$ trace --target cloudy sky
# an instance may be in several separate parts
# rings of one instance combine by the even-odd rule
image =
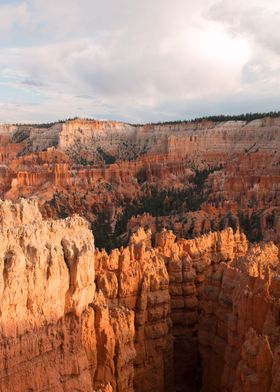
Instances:
[[[192,118],[212,114],[232,114],[246,112],[280,110],[280,0],[86,0],[0,0],[0,122],[36,122],[51,121],[75,116],[141,122]]]

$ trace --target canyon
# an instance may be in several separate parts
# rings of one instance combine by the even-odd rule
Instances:
[[[52,124],[0,125],[0,248],[1,254],[0,297],[0,391],[30,392],[49,391],[136,392],[238,392],[280,392],[280,267],[279,260],[280,230],[280,118],[267,116],[249,121],[238,120],[218,121],[207,119],[196,121],[139,125],[108,121],[73,119]]]
[[[142,228],[133,234],[127,247],[113,250],[110,254],[95,248],[93,235],[84,219],[76,215],[62,220],[43,220],[37,202],[22,200],[17,203],[6,201],[0,203],[1,243],[1,283],[0,352],[1,358],[0,383],[2,391],[193,391],[200,389],[204,391],[279,391],[280,278],[278,247],[272,243],[250,244],[244,234],[228,228],[220,232],[214,232],[189,240],[177,238],[171,231],[165,230],[157,234],[154,248],[151,243],[151,231]]]
[[[249,121],[227,121],[217,122],[206,120],[166,124],[133,125],[109,121],[83,120],[75,119],[48,126],[16,125],[0,126],[1,149],[0,154],[0,190],[2,199],[16,201],[21,197],[38,199],[41,212],[45,218],[67,217],[77,212],[91,223],[97,245],[108,250],[127,244],[130,231],[135,231],[145,220],[155,234],[155,227],[172,229],[176,235],[188,238],[226,227],[241,227],[251,241],[270,240],[279,243],[280,159],[279,153],[280,133],[280,117],[267,117]],[[95,228],[103,226],[109,237],[103,240]]]

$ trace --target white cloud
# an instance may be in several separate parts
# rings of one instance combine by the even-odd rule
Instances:
[[[1,41],[6,40],[15,28],[18,31],[26,26],[29,22],[29,17],[27,9],[26,3],[12,4],[7,3],[1,4],[0,2],[0,37]]]
[[[234,2],[230,1],[141,0],[105,0],[101,2],[97,0],[26,0],[0,6],[0,35],[1,39],[0,57],[0,121],[44,121],[73,115],[104,117],[139,121],[160,120],[207,114],[209,110],[217,112],[228,111],[232,101],[232,111],[241,111],[238,102],[244,102],[244,112],[258,106],[255,95],[260,93],[260,100],[275,96],[275,88],[279,83],[279,51],[277,29],[273,28],[273,23],[278,23],[277,3],[272,0],[268,8],[265,1]]]

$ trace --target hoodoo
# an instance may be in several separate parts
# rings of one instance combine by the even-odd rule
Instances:
[[[280,1],[180,0],[105,0],[0,0],[0,392],[280,392],[280,88]]]
[[[1,271],[0,329],[1,362],[0,379],[1,391],[138,391],[170,392],[175,391],[242,391],[279,391],[279,315],[280,275],[278,249],[273,243],[250,244],[244,234],[229,228],[219,232],[212,232],[193,239],[177,239],[171,231],[165,230],[157,234],[152,247],[151,232],[140,229],[132,235],[128,246],[109,253],[95,249],[93,236],[85,220],[77,216],[60,220],[43,220],[36,201],[21,200],[17,204],[8,201],[0,203]]]

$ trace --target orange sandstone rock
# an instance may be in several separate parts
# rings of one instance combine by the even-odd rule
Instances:
[[[244,235],[229,229],[201,236],[191,240],[177,239],[172,232],[165,230],[157,235],[155,248],[151,244],[151,232],[140,229],[132,236],[128,247],[114,250],[109,254],[95,249],[92,235],[85,220],[77,216],[57,221],[43,221],[36,202],[22,200],[18,203],[0,202],[0,243],[1,261],[0,288],[1,292],[0,307],[0,390],[4,392],[33,390],[37,391],[168,392],[174,391],[173,380],[176,390],[197,390],[200,386],[202,391],[252,391],[276,392],[279,388],[279,304],[280,288],[278,248],[272,243],[250,245]],[[200,370],[202,374],[201,385],[199,381]]]

